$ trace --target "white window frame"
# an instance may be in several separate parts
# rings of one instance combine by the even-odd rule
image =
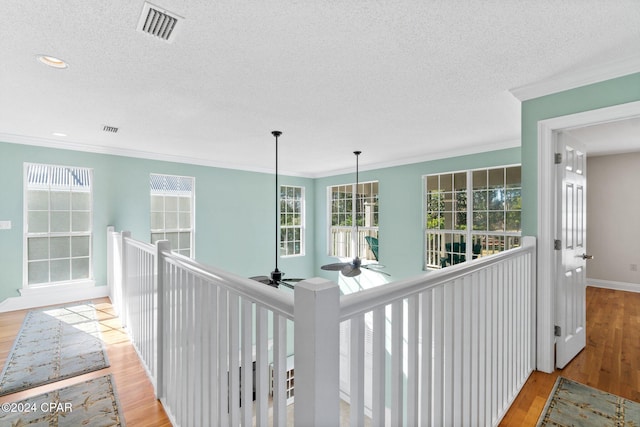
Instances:
[[[327,252],[328,256],[343,258],[353,258],[359,253],[359,257],[363,260],[375,261],[376,260],[367,243],[364,237],[371,236],[377,239],[379,234],[379,225],[373,226],[359,225],[358,230],[359,238],[357,243],[355,238],[356,220],[356,203],[357,191],[355,182],[348,184],[344,184],[332,185],[327,187]],[[341,226],[336,226],[332,225],[333,220],[332,201],[332,197],[333,189],[339,187],[351,187],[351,210],[348,214],[351,218],[351,225]],[[377,185],[377,191],[375,194],[378,216],[379,214],[379,181],[373,180],[374,181],[359,182],[358,185]],[[334,242],[335,237],[338,233],[342,236],[338,238],[338,242]],[[358,212],[362,215],[368,215],[365,209],[365,212]],[[359,251],[357,245],[359,245]]]
[[[520,163],[499,166],[424,175],[422,179],[423,185],[423,233],[424,243],[423,270],[437,269],[456,264],[469,261],[476,258],[520,246],[521,231],[491,231],[488,226],[481,230],[474,230],[474,211],[474,197],[473,174],[479,172],[488,172],[494,170],[503,170],[505,175],[508,168],[522,167]],[[428,196],[427,179],[430,178],[461,174],[465,175],[464,193],[466,197],[466,208],[462,210],[455,210],[455,200],[445,200],[452,205],[451,210],[444,210],[453,214],[449,223],[453,225],[456,211],[466,215],[466,223],[461,224],[462,228],[428,228]],[[506,212],[517,212],[517,210],[510,210],[504,205],[502,210],[490,210],[490,208],[479,210],[488,214],[502,212],[506,220]],[[521,199],[522,183],[522,177],[518,187],[509,188],[505,176],[504,185],[501,189],[506,193],[510,190],[519,190]],[[432,248],[430,237],[432,235],[440,255],[435,255],[436,248]],[[498,237],[498,242],[494,242],[493,249],[489,251],[490,243],[488,239]],[[478,238],[484,238],[483,245],[479,246],[474,241]],[[456,189],[453,183],[450,194],[455,197]],[[450,240],[448,247],[443,251],[442,246]],[[487,183],[486,192],[491,191]],[[455,242],[456,236],[460,241]],[[434,257],[440,258],[436,261]]]
[[[305,216],[305,188],[301,186],[287,185],[280,185],[280,208],[279,212],[280,220],[280,235],[279,239],[280,257],[286,257],[305,256],[305,227],[306,221]],[[286,238],[286,230],[294,230],[294,234],[296,229],[299,231],[300,240],[299,241],[299,252],[287,253],[287,247],[289,242]],[[289,188],[300,191],[300,211],[297,213],[294,207],[292,212],[285,208],[292,205],[286,203],[290,200],[287,196],[287,190]],[[300,215],[300,224],[289,225],[283,224],[283,216],[291,213]],[[295,238],[292,242],[295,244]]]
[[[172,250],[192,258],[195,258],[195,177],[174,175],[157,173],[151,173],[150,176],[150,242],[154,243],[159,240],[169,240],[171,243]],[[166,201],[167,197],[178,198],[177,203],[176,210],[168,211],[176,214],[176,227],[167,227],[167,216]],[[182,223],[181,214],[188,213],[180,207],[180,198],[189,197],[189,211],[190,217],[188,226]],[[188,254],[184,252],[188,249],[180,245],[180,235],[189,233],[189,243]],[[154,196],[163,198],[162,210],[154,209]],[[167,234],[175,234],[178,233],[178,243],[167,238]],[[154,219],[157,214],[161,215],[162,227],[156,227],[160,218]],[[157,234],[163,234],[162,238],[158,238]]]
[[[88,286],[94,284],[93,261],[93,168],[32,163],[24,163],[23,168],[23,265],[23,292],[50,287],[60,288],[65,287]],[[29,266],[30,262],[43,262],[48,261],[48,280],[30,284]],[[30,261],[30,239],[49,239],[47,252],[49,257]],[[62,238],[69,237],[69,256],[52,257],[51,248],[51,239]],[[69,259],[69,278],[62,280],[52,280],[52,262],[65,260]],[[52,231],[53,214],[68,212],[69,218],[69,231]],[[30,200],[29,193],[30,189],[47,193],[46,208],[42,206],[38,209],[30,209],[29,204]],[[51,196],[53,192],[69,192],[69,209],[55,209],[51,204],[56,203]],[[47,216],[47,231],[30,229],[30,215],[39,213]],[[73,278],[73,261],[87,258],[88,265],[86,277]],[[73,209],[73,193],[88,193],[88,209]],[[84,237],[88,238],[87,255],[74,254],[73,241]],[[84,214],[89,213],[86,219],[87,230],[81,231],[74,231],[74,213]]]

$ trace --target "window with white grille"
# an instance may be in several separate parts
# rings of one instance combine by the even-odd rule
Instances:
[[[150,183],[151,202],[150,206],[151,220],[151,244],[161,240],[169,240],[172,250],[189,257],[194,257],[193,245],[194,233],[194,178],[190,177],[155,174],[150,174]]]
[[[28,288],[52,284],[69,283],[92,279],[92,170],[87,168],[60,166],[28,163],[24,165],[25,253],[25,282]]]
[[[330,208],[329,255],[332,256],[353,258],[357,256],[366,260],[377,260],[377,241],[379,228],[378,221],[379,202],[378,193],[378,181],[358,183],[357,189],[355,184],[332,186],[328,188],[328,200]],[[356,235],[356,223],[358,227]]]
[[[296,186],[280,186],[280,252],[281,256],[304,255],[304,188]]]
[[[503,251],[520,246],[521,226],[521,167],[517,165],[505,167],[464,171],[426,176],[424,180],[425,196],[425,268],[441,268]]]

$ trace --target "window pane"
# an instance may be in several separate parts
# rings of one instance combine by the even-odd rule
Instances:
[[[46,191],[30,190],[26,192],[28,200],[27,205],[28,210],[48,210],[49,197],[49,193]]]
[[[473,194],[474,200],[473,205],[473,209],[476,210],[487,210],[488,208],[488,198],[487,191],[483,190],[478,190],[480,191],[474,191]]]
[[[169,196],[165,196],[165,211],[170,212],[168,211],[177,212],[178,210],[178,199],[177,197]]]
[[[491,169],[488,171],[489,181],[489,188],[491,188],[504,187],[505,183],[504,182],[504,170],[505,169],[502,168],[498,169]]]
[[[170,230],[174,230],[178,228],[178,213],[176,212],[171,212],[167,211],[165,214],[165,229]]]
[[[504,189],[489,190],[489,210],[504,210]]]
[[[72,257],[88,257],[90,254],[90,238],[87,236],[82,236],[78,237],[72,237],[71,240],[72,249],[71,254]]]
[[[70,232],[70,212],[58,211],[60,212],[51,212],[51,232]]]
[[[60,260],[51,260],[50,264],[51,272],[51,282],[66,281],[70,280],[70,259],[64,259]]]
[[[521,210],[521,191],[518,187],[517,189],[510,189],[506,191],[505,204],[505,209],[510,210]]]
[[[445,191],[452,191],[453,189],[453,175],[451,174],[440,175],[440,190]]]
[[[191,210],[191,198],[189,197],[180,197],[179,200],[179,211],[182,212],[190,212]]]
[[[28,212],[28,233],[45,233],[49,231],[49,216],[47,211],[43,212]]]
[[[71,237],[50,237],[50,255],[51,259],[62,258],[69,258],[71,254]]]
[[[49,259],[49,240],[48,236],[43,238],[29,238],[27,242],[28,246],[28,261],[37,260]]]
[[[507,188],[521,187],[521,166],[511,167],[506,169],[506,184]]]
[[[473,222],[474,230],[487,230],[488,224],[488,216],[486,212],[478,211],[474,212],[473,213]]]
[[[44,261],[28,262],[28,284],[49,283],[49,264],[48,260]]]
[[[62,211],[67,211],[71,209],[71,196],[69,192],[52,191],[50,194],[51,200],[51,210]]]
[[[185,232],[187,233],[182,232],[184,233],[179,233],[179,248],[183,249],[186,248],[190,248],[191,246],[191,233]]]
[[[164,229],[164,213],[162,212],[152,212],[151,215],[151,229],[153,230],[157,230]]]
[[[151,203],[150,205],[151,211],[157,212],[161,212],[164,211],[164,197],[160,195],[151,195]]]
[[[460,190],[466,190],[467,186],[467,173],[465,172],[459,172],[461,173],[456,173],[454,176],[454,189],[459,191]]]
[[[92,230],[90,230],[90,212],[77,212],[73,211],[72,214],[72,231],[76,232],[80,232],[84,231],[88,232]]]
[[[180,229],[191,228],[191,214],[189,213],[179,213],[179,224],[178,224]]]
[[[489,224],[488,231],[504,231],[504,212],[500,211],[501,212],[489,212]]]
[[[519,232],[521,229],[521,211],[507,211],[506,214],[506,231],[513,232]]]
[[[91,194],[87,192],[71,192],[72,204],[72,210],[83,210],[87,211],[91,210]]]
[[[72,270],[72,279],[76,280],[79,279],[84,279],[89,278],[89,258],[77,258],[71,260]]]
[[[472,176],[473,184],[473,189],[476,190],[488,189],[487,180],[487,171],[485,170],[478,170],[473,172]]]

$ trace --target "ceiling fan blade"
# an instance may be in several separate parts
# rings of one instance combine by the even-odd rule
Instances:
[[[286,278],[285,281],[290,282],[295,282],[293,283],[300,282],[305,280],[307,279],[301,278]]]
[[[348,265],[344,267],[341,269],[341,273],[346,277],[355,277],[361,274],[361,272],[360,268],[355,266],[352,264],[348,264]]]
[[[291,289],[293,289],[296,287],[293,284],[289,283],[286,281],[280,281],[279,284]]]
[[[339,271],[346,267],[346,266],[350,266],[353,264],[349,263],[332,263],[334,264],[329,264],[321,266],[321,269],[331,271]]]
[[[253,276],[255,277],[250,277],[251,280],[253,280],[266,284],[270,284],[271,280],[268,276]]]

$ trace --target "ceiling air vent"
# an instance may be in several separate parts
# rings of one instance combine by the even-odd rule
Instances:
[[[106,125],[103,126],[103,130],[104,132],[113,133],[117,133],[119,129],[120,128],[112,126]]]
[[[155,37],[170,43],[174,40],[179,27],[179,23],[183,18],[173,13],[158,7],[145,1],[143,8],[138,24],[137,30]]]

